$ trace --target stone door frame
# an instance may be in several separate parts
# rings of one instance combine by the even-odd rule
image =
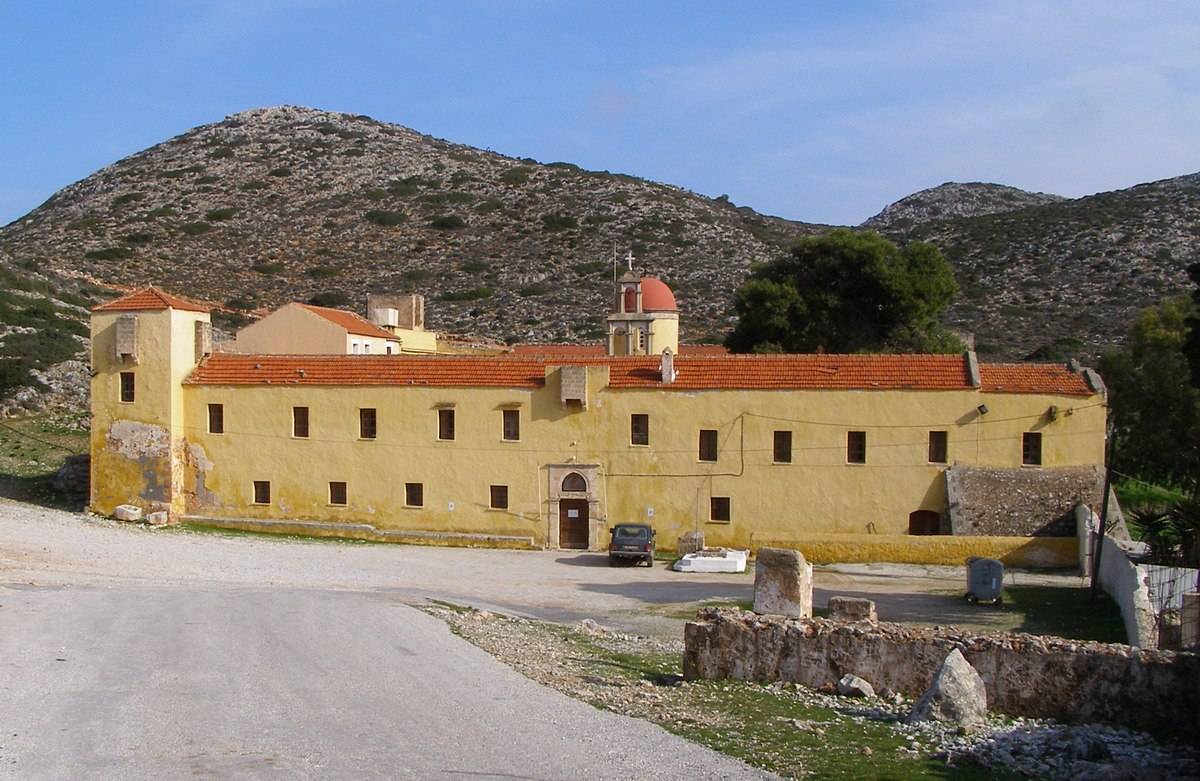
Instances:
[[[546,466],[548,483],[547,547],[554,549],[561,549],[559,537],[560,503],[561,499],[575,499],[587,501],[589,518],[588,527],[588,543],[587,550],[600,550],[603,543],[602,537],[605,524],[601,499],[602,494],[600,482],[602,478],[600,466],[595,464],[552,464]],[[572,473],[577,473],[584,478],[587,484],[587,490],[580,492],[562,490],[563,479]]]

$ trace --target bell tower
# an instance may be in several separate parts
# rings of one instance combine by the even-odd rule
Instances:
[[[673,294],[668,286],[656,278],[639,276],[633,270],[634,256],[630,253],[626,256],[627,270],[615,281],[614,310],[606,319],[608,335],[607,351],[609,355],[658,355],[668,349],[674,353],[678,352],[678,311]]]

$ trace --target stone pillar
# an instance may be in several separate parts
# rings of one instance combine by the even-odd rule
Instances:
[[[679,537],[677,544],[677,554],[681,557],[685,555],[703,550],[704,546],[704,533],[701,531],[688,532]]]
[[[812,617],[812,567],[799,551],[779,548],[759,548],[755,567],[754,612],[761,614],[776,614],[791,617]]]
[[[1200,650],[1200,591],[1182,594],[1181,625],[1181,650]]]

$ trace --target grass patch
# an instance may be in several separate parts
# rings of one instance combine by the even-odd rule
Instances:
[[[238,213],[239,209],[235,207],[223,207],[211,210],[206,213],[205,218],[210,222],[219,222],[229,220]]]
[[[134,255],[134,251],[128,247],[116,246],[102,249],[89,251],[85,252],[85,258],[99,260],[117,260],[128,259]]]
[[[499,176],[499,181],[504,184],[512,186],[518,186],[526,184],[533,172],[533,168],[526,166],[519,166],[508,169]]]
[[[1128,642],[1119,608],[1107,594],[1099,593],[1095,601],[1091,600],[1090,590],[1085,588],[1067,588],[1051,586],[1024,585],[1006,587],[1003,592],[1004,602],[1000,609],[1022,614],[1024,618],[1017,630],[1033,634],[1052,635],[1072,639],[1117,643]]]
[[[440,230],[455,230],[463,228],[467,226],[467,222],[461,217],[457,215],[441,215],[429,221],[429,227]]]
[[[212,226],[208,222],[200,221],[183,224],[180,229],[186,236],[195,236],[204,234],[211,230]]]
[[[67,456],[88,452],[88,435],[82,420],[71,426],[43,415],[0,420],[0,496],[62,509],[77,510],[82,507],[83,497],[56,491],[52,484],[53,478]]]
[[[271,275],[283,272],[285,268],[283,264],[279,262],[257,262],[251,265],[251,269],[256,272],[267,275]]]

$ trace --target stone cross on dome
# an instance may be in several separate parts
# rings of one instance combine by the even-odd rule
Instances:
[[[634,263],[635,257],[632,251],[633,250],[629,250],[626,257],[627,265],[629,271],[632,272]]]

